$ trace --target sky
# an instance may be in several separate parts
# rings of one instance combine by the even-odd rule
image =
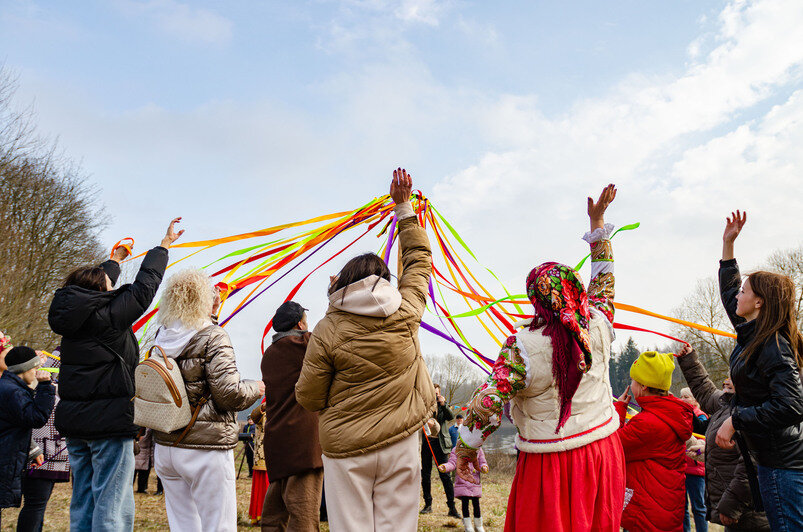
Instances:
[[[411,171],[415,183],[462,234],[480,259],[516,294],[530,269],[546,259],[574,264],[588,249],[580,238],[587,229],[585,200],[611,181],[620,188],[607,220],[617,225],[640,222],[641,228],[615,237],[617,300],[669,315],[702,278],[716,275],[725,215],[737,208],[749,211],[748,224],[737,244],[737,256],[745,269],[758,267],[769,252],[801,244],[803,152],[803,6],[798,0],[505,2],[442,0],[321,0],[305,2],[180,2],[175,0],[54,2],[6,0],[0,4],[0,61],[18,77],[17,106],[33,106],[40,132],[56,140],[99,188],[109,219],[101,238],[110,246],[124,236],[133,236],[140,251],[158,243],[170,218],[183,215],[186,240],[201,240],[352,209],[387,191],[391,170],[400,165]],[[278,285],[228,326],[243,375],[257,377],[261,331],[288,290]],[[308,307],[313,324],[324,314],[326,282],[347,258],[311,279],[296,298]],[[621,322],[672,332],[667,323],[619,313]],[[435,354],[454,351],[446,344],[422,332],[422,350]],[[472,329],[472,342],[488,355],[497,351],[492,341]],[[655,336],[636,335],[640,344],[656,344]],[[379,241],[370,241],[363,248],[376,251]]]

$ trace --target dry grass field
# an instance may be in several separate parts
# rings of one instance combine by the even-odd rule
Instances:
[[[515,457],[501,454],[496,455],[488,454],[488,461],[492,471],[483,477],[483,494],[481,505],[486,532],[497,532],[503,530],[506,505],[515,466]],[[151,495],[156,490],[155,475],[151,475],[148,495],[135,494],[136,510],[136,519],[135,530],[169,530],[163,496]],[[443,531],[455,532],[462,529],[462,523],[457,519],[447,517],[447,508],[440,482],[434,473],[432,482],[434,502],[432,514],[420,516],[419,523],[419,530],[428,532]],[[70,485],[67,483],[57,484],[47,509],[44,527],[45,531],[69,531],[69,515]],[[244,471],[237,483],[238,514],[239,530],[258,530],[258,527],[251,526],[248,511],[250,496],[251,479],[247,478],[247,468],[243,466]],[[17,509],[4,509],[2,515],[3,531],[15,529]],[[722,527],[710,525],[710,532],[723,531]],[[321,531],[328,532],[328,527],[324,522],[321,527]]]
[[[500,465],[483,479],[483,490],[482,507],[486,531],[501,531],[504,524],[504,517],[513,471],[514,458],[501,456],[497,459],[489,458],[491,465]],[[156,489],[156,479],[152,471],[148,495],[135,494],[136,512],[135,530],[169,530],[163,496],[152,495]],[[457,519],[447,517],[447,508],[440,482],[434,473],[432,483],[434,500],[432,514],[420,516],[419,531],[451,531],[462,530],[462,523]],[[69,531],[69,505],[71,490],[70,483],[61,483],[56,485],[46,512],[44,530],[49,531]],[[243,465],[243,472],[237,482],[238,522],[240,530],[259,530],[251,525],[248,513],[251,488],[251,479],[247,477],[247,467]],[[9,508],[2,511],[2,531],[15,530],[18,509]],[[321,531],[328,532],[328,526],[322,522]]]

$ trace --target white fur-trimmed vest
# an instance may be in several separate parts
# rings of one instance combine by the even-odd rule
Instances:
[[[572,400],[571,415],[563,427],[556,433],[559,418],[560,402],[552,372],[552,344],[549,337],[543,335],[541,330],[531,331],[527,327],[516,334],[519,349],[527,367],[527,376],[524,389],[520,390],[511,402],[511,414],[518,431],[516,446],[521,452],[536,453],[550,453],[578,448],[611,435],[619,428],[619,419],[614,407],[609,375],[610,350],[613,337],[613,331],[605,316],[593,309],[589,329],[592,351],[592,368],[583,376]],[[530,325],[527,321],[516,324],[517,326]]]

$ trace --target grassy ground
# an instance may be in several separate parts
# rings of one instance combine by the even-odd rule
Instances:
[[[483,494],[481,505],[486,532],[503,531],[506,506],[515,464],[515,457],[500,455],[488,455],[491,472],[483,477]],[[135,494],[136,513],[135,530],[169,530],[165,509],[164,497],[152,495],[156,489],[155,475],[151,474],[148,495]],[[419,530],[429,532],[462,530],[462,524],[460,520],[448,517],[446,503],[438,476],[433,474],[432,484],[434,500],[432,514],[419,516]],[[56,485],[48,506],[45,518],[44,531],[69,531],[69,505],[71,490],[70,483],[61,483]],[[259,530],[249,524],[248,508],[250,502],[251,480],[247,476],[247,468],[243,466],[244,471],[237,482],[237,493],[239,530]],[[3,531],[15,529],[18,509],[3,509],[2,515]],[[716,532],[724,529],[716,525],[710,525],[709,531]],[[321,531],[328,532],[328,527],[324,522],[321,527]]]

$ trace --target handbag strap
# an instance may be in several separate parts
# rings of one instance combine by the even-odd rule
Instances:
[[[194,409],[193,414],[189,423],[184,429],[180,435],[177,440],[172,443],[171,446],[176,446],[180,444],[186,436],[196,421],[198,416],[200,412],[201,407],[208,401],[210,394],[205,394],[201,399]]]
[[[126,376],[127,384],[129,385],[130,393],[133,394],[135,393],[135,387],[133,382],[133,378],[128,369],[128,366],[124,358],[115,350],[105,342],[99,338],[96,338],[96,341],[101,345],[108,351],[113,354],[122,365],[123,372]]]

